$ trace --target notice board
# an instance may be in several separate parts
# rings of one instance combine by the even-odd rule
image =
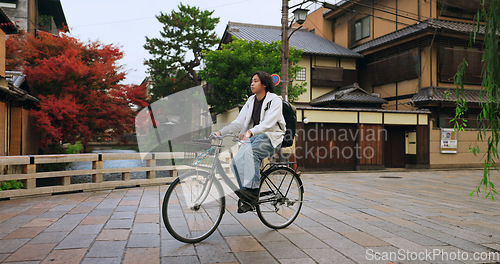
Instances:
[[[441,138],[440,149],[441,153],[457,153],[457,135],[455,130],[450,128],[442,128],[441,131]]]

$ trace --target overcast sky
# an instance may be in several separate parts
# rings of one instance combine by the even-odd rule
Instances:
[[[120,62],[128,73],[126,83],[140,83],[146,76],[147,70],[143,63],[145,58],[149,57],[148,52],[142,47],[145,43],[145,36],[152,37],[158,37],[162,26],[154,17],[161,12],[169,13],[178,6],[181,1],[173,0],[88,0],[84,1],[78,0],[61,0],[71,34],[83,41],[92,40],[98,40],[106,44],[117,44],[125,54],[124,59]],[[214,17],[220,17],[220,22],[216,28],[217,35],[221,38],[228,21],[279,26],[281,22],[281,0],[184,0],[182,3],[200,7],[205,10],[214,10]],[[290,5],[301,2],[297,0],[291,0]],[[314,11],[316,3],[308,8]],[[330,0],[331,4],[336,1]]]

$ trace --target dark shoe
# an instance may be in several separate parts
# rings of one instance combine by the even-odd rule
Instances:
[[[248,202],[252,205],[253,205],[258,201],[259,189],[251,189],[247,188],[246,190],[239,189],[235,191],[235,194],[241,199]]]
[[[241,200],[238,200],[238,208],[237,213],[241,214],[249,211],[253,211],[253,206],[246,202]]]

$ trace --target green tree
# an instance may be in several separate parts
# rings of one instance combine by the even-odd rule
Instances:
[[[153,86],[152,90],[153,98],[160,98],[192,86],[201,84],[196,69],[202,62],[201,52],[210,48],[219,43],[219,39],[216,34],[215,28],[220,18],[212,17],[213,11],[202,11],[198,7],[194,7],[180,3],[178,7],[179,11],[174,10],[167,14],[163,12],[156,16],[157,20],[164,25],[160,33],[161,38],[150,38],[146,37],[146,43],[144,47],[153,57],[145,61],[145,65],[149,68],[148,70],[153,80]]]
[[[210,86],[207,92],[207,101],[216,113],[221,113],[245,101],[252,94],[249,84],[250,75],[254,72],[260,70],[265,71],[271,74],[280,72],[281,68],[281,41],[276,41],[268,44],[260,41],[251,41],[236,39],[229,43],[223,44],[219,50],[209,51],[203,52],[205,68],[200,71],[200,75]],[[294,80],[297,72],[302,68],[296,64],[301,60],[302,51],[292,47],[291,46],[289,60],[290,65],[289,70],[290,80]],[[292,102],[297,100],[298,96],[306,91],[305,82],[301,82],[289,87],[289,100]],[[277,85],[275,93],[280,94],[281,85]]]
[[[164,97],[179,91],[192,87],[196,85],[188,76],[185,70],[181,69],[170,73],[165,73],[168,75],[162,76],[158,76],[158,78],[154,78],[153,82],[153,86],[149,92],[151,97],[150,101],[153,102],[158,100]]]
[[[88,142],[101,140],[108,137],[117,137],[133,130],[136,113],[130,106],[134,104],[140,107],[146,107],[146,86],[130,85],[121,84],[126,76],[118,62],[124,55],[117,47],[97,42],[83,42],[65,33],[61,33],[57,36],[40,30],[36,36],[24,33],[10,36],[5,42],[6,68],[10,70],[22,70],[26,75],[31,92],[41,100],[29,112],[34,121],[34,125],[41,134],[40,146],[44,152],[54,149],[58,149],[60,142],[73,144],[79,140],[86,147]]]
[[[477,195],[483,190],[485,192],[485,196],[494,199],[493,194],[499,194],[491,180],[491,170],[500,171],[496,165],[496,161],[500,158],[498,152],[498,146],[500,139],[500,96],[499,92],[500,84],[500,61],[499,54],[498,39],[500,20],[500,5],[499,0],[482,0],[480,7],[474,18],[474,29],[471,35],[470,46],[476,42],[476,38],[478,34],[484,34],[483,42],[484,50],[482,60],[487,63],[483,64],[480,103],[482,110],[478,115],[479,127],[476,143],[470,147],[470,151],[475,155],[479,155],[480,151],[479,147],[477,143],[487,140],[487,145],[484,156],[483,176],[478,185],[470,194],[470,196]],[[463,82],[463,77],[468,66],[466,59],[459,65],[457,73],[454,78],[454,82],[457,88],[457,105],[455,115],[455,129],[462,132],[467,125],[467,121],[464,117],[468,109]]]

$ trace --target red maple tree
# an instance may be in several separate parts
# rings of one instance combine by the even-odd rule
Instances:
[[[104,135],[114,137],[121,135],[126,132],[131,132],[134,126],[135,111],[131,108],[132,104],[142,107],[147,106],[146,99],[146,87],[138,85],[126,85],[122,83],[126,75],[117,61],[123,57],[123,52],[113,45],[106,45],[99,42],[92,42],[84,43],[65,33],[61,33],[57,36],[43,32],[39,32],[37,37],[24,33],[9,37],[6,41],[6,66],[8,70],[20,70],[25,73],[32,94],[41,99],[36,108],[29,112],[34,117],[36,127],[42,132],[41,147],[45,147],[53,143],[68,142],[73,144],[77,141],[81,141],[85,147],[89,141],[101,139]]]

